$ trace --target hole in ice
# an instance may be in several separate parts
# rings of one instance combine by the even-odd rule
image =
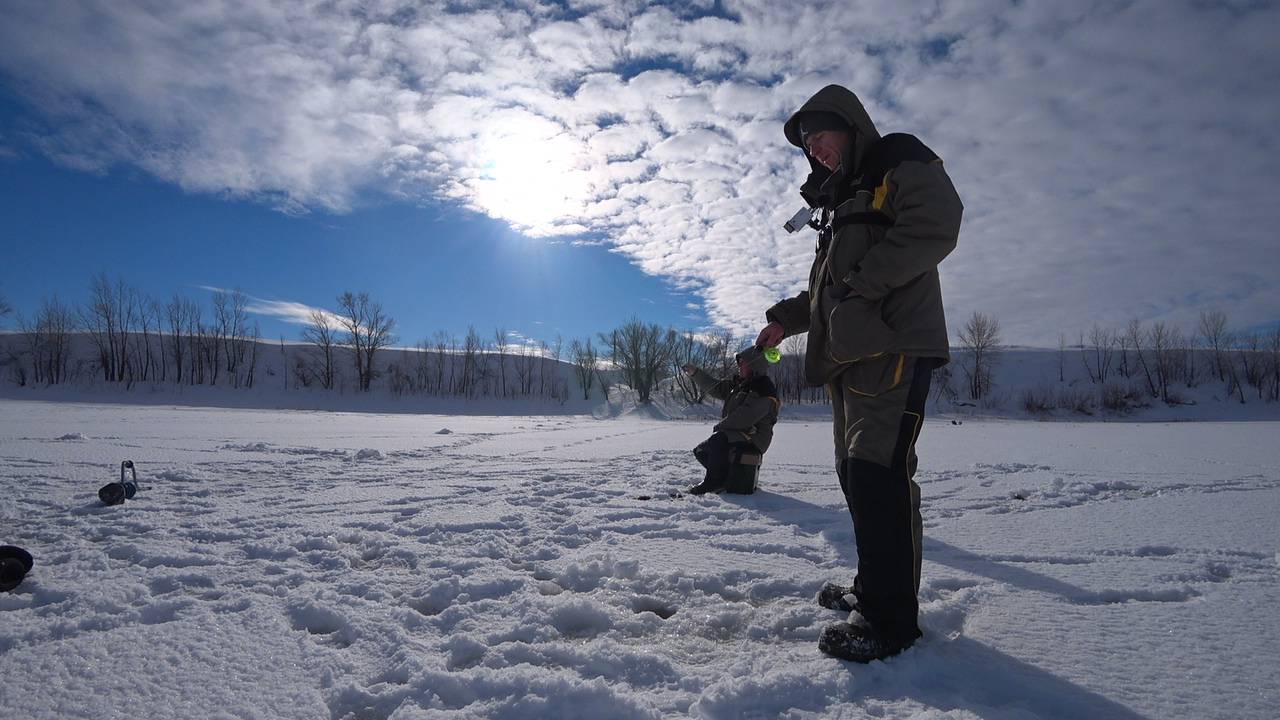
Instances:
[[[650,612],[665,620],[671,617],[677,612],[676,608],[652,596],[638,596],[632,600],[632,609],[637,614],[646,612]]]

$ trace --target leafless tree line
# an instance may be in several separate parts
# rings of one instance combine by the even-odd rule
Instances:
[[[499,327],[488,340],[472,326],[462,339],[443,331],[387,358],[396,322],[368,293],[343,293],[336,298],[337,312],[315,310],[301,333],[304,344],[290,355],[280,343],[294,386],[369,390],[380,377],[394,393],[435,396],[568,399],[570,378],[575,379],[585,401],[617,384],[628,386],[643,404],[662,391],[689,405],[705,402],[702,392],[678,369],[685,364],[694,364],[721,378],[737,373],[733,355],[752,340],[729,332],[697,333],[631,319],[609,332],[565,342],[512,342],[513,334]],[[254,387],[261,362],[261,329],[251,322],[244,293],[216,290],[207,306],[177,294],[163,303],[152,299],[124,281],[101,274],[91,280],[86,304],[67,305],[55,295],[45,299],[32,317],[16,314],[19,342],[6,343],[8,374],[14,382],[53,385],[95,375],[108,383],[167,382],[176,384]],[[1204,311],[1192,333],[1165,321],[1144,323],[1135,319],[1118,331],[1096,324],[1071,343],[1059,336],[1057,379],[1064,384],[1074,362],[1098,391],[1090,393],[1077,388],[1050,401],[1045,390],[1025,393],[1028,408],[1101,406],[1115,409],[1154,399],[1173,405],[1184,401],[1179,389],[1219,382],[1227,395],[1243,403],[1251,399],[1280,401],[1280,327],[1265,332],[1231,330],[1225,312]],[[1001,337],[999,320],[976,311],[959,330],[956,363],[935,373],[935,392],[941,397],[986,402],[995,387]],[[784,403],[826,402],[824,388],[809,387],[804,378],[804,335],[784,340],[781,361],[769,371]],[[0,295],[0,319],[16,313]],[[78,355],[72,341],[79,337],[82,349]],[[951,384],[964,379],[961,393]]]
[[[1088,381],[1099,388],[1097,404],[1109,410],[1124,410],[1152,399],[1175,405],[1186,401],[1181,388],[1193,388],[1209,383],[1220,383],[1225,396],[1245,403],[1251,398],[1267,401],[1280,401],[1280,326],[1267,332],[1230,330],[1227,315],[1219,310],[1202,311],[1194,331],[1188,332],[1172,324],[1157,320],[1148,324],[1132,319],[1123,329],[1115,330],[1095,324],[1072,345],[1060,335],[1058,358],[1059,380],[1063,381],[1074,350]],[[1046,389],[1024,391],[1024,406],[1034,411],[1054,406]],[[1075,406],[1078,411],[1087,412],[1094,403],[1087,393],[1074,390],[1069,402],[1057,401],[1057,407]]]
[[[302,334],[307,346],[294,359],[293,375],[298,386],[332,389],[341,387],[345,377],[343,357],[351,357],[357,389],[369,390],[374,379],[385,376],[387,388],[397,396],[415,395],[465,398],[543,398],[564,402],[569,398],[568,380],[559,372],[565,360],[564,341],[558,336],[554,342],[513,342],[513,335],[502,328],[494,331],[491,343],[472,325],[462,339],[442,330],[408,348],[392,351],[386,348],[391,339],[389,321],[383,313],[366,310],[363,321],[353,322],[362,315],[347,310],[344,318],[316,311]],[[594,347],[582,348],[577,341],[570,345],[570,360],[578,365],[581,382],[587,393],[598,370]],[[375,357],[390,355],[383,369],[375,363]],[[357,342],[364,352],[356,355]]]
[[[237,387],[254,385],[258,362],[259,325],[249,323],[245,297],[240,291],[215,291],[212,300],[212,317],[205,323],[201,304],[176,294],[163,304],[142,293],[121,278],[113,281],[102,273],[91,280],[88,302],[78,306],[65,304],[55,295],[44,300],[32,318],[17,315],[18,327],[23,339],[20,349],[9,347],[11,375],[17,383],[62,384],[80,376],[99,375],[106,382],[131,386],[138,382],[169,382],[192,385],[225,383]],[[82,337],[92,350],[89,360],[74,357],[73,338]]]
[[[666,392],[674,401],[697,405],[706,401],[705,395],[680,369],[686,364],[694,365],[719,378],[737,376],[738,370],[735,355],[754,341],[753,337],[739,336],[728,330],[710,333],[698,333],[667,328],[634,318],[610,332],[600,334],[601,356],[614,371],[618,382],[634,390],[638,403],[650,403],[658,392]],[[804,379],[805,336],[794,336],[783,342],[781,360],[770,368],[769,374],[783,402],[793,403],[827,402],[824,387],[810,387]],[[603,384],[609,374],[597,374]]]
[[[1119,332],[1095,325],[1079,339],[1080,358],[1089,381],[1104,385],[1114,378],[1135,379],[1151,397],[1171,404],[1181,401],[1175,386],[1196,387],[1205,382],[1222,383],[1226,393],[1244,403],[1251,396],[1261,400],[1280,400],[1280,326],[1267,333],[1255,331],[1231,331],[1225,312],[1213,310],[1202,312],[1195,330],[1188,334],[1175,325],[1159,321],[1144,325],[1135,319]]]

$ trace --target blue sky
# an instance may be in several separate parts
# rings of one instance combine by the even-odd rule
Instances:
[[[806,163],[782,138],[781,121],[819,87],[836,81],[858,92],[881,131],[915,132],[944,158],[967,208],[959,247],[941,268],[952,332],[974,310],[997,316],[1009,342],[1052,346],[1097,324],[1119,328],[1133,318],[1193,328],[1201,311],[1225,310],[1235,327],[1265,328],[1280,320],[1279,163],[1273,129],[1280,125],[1280,10],[1274,2],[1162,0],[1081,4],[999,0],[933,1],[648,3],[636,1],[454,3],[348,0],[311,4],[239,0],[196,4],[90,0],[10,0],[0,34],[0,293],[27,314],[50,292],[79,301],[93,272],[121,273],[153,297],[238,287],[254,298],[267,336],[298,334],[280,308],[330,307],[339,291],[368,290],[397,319],[407,344],[435,332],[502,327],[541,340],[604,331],[633,315],[678,327],[757,330],[767,305],[802,288],[812,253],[812,233],[786,235],[779,226],[795,211]]]
[[[563,241],[527,238],[503,222],[442,203],[395,203],[382,199],[341,215],[318,210],[298,217],[261,204],[187,192],[128,169],[102,175],[61,168],[42,156],[0,158],[0,192],[4,209],[5,263],[0,278],[0,292],[30,318],[47,295],[78,301],[86,297],[90,278],[99,273],[121,278],[163,303],[175,293],[206,301],[212,287],[241,290],[253,299],[264,337],[296,339],[305,312],[295,305],[335,309],[339,291],[367,291],[393,314],[402,343],[410,345],[442,331],[462,337],[473,324],[487,341],[499,327],[512,333],[511,341],[585,337],[615,326],[633,314],[650,321],[682,327],[699,327],[707,324],[693,297],[642,271],[603,245],[575,246]]]

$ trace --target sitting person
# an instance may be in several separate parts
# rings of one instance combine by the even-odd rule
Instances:
[[[701,390],[710,396],[724,401],[720,422],[713,427],[713,435],[694,449],[694,455],[706,469],[704,481],[688,490],[695,495],[723,491],[729,483],[732,465],[745,452],[764,453],[769,447],[780,407],[775,386],[767,374],[768,364],[762,349],[753,346],[736,355],[739,369],[739,375],[718,380],[699,368],[686,364],[681,368]]]

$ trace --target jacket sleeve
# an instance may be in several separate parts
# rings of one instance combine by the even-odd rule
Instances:
[[[691,378],[696,386],[708,395],[714,398],[722,400],[727,399],[730,382],[723,380],[718,380],[707,373],[698,367]]]
[[[940,161],[925,163],[909,160],[893,170],[889,180],[896,187],[890,202],[895,214],[894,224],[888,228],[882,241],[872,247],[863,258],[842,280],[854,293],[870,300],[876,300],[937,266],[956,247],[963,208],[958,195]]]
[[[777,402],[774,398],[762,396],[752,393],[750,397],[714,427],[716,431],[734,430],[749,434],[757,424],[773,415],[777,412]]]
[[[809,331],[810,321],[810,302],[809,293],[806,289],[794,297],[782,300],[766,311],[766,319],[770,322],[776,322],[783,326],[786,337]]]

